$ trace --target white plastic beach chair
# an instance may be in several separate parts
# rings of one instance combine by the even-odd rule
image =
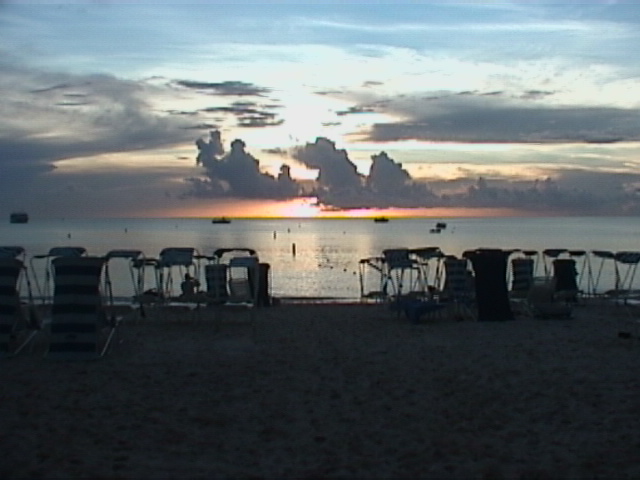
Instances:
[[[199,264],[195,259],[200,255],[194,247],[169,247],[162,250],[159,255],[157,265],[161,303],[162,312],[166,313],[170,308],[186,308],[197,317],[200,307],[205,302],[205,296],[198,288],[200,281]],[[193,292],[186,294],[179,290],[186,274],[195,280],[195,286]]]
[[[214,251],[213,256],[215,263],[206,267],[207,275],[207,292],[210,297],[209,305],[213,307],[216,318],[222,310],[237,309],[248,310],[252,330],[255,335],[256,321],[256,309],[259,305],[260,289],[264,287],[261,282],[262,271],[260,265],[258,256],[255,250],[250,248],[221,248]],[[221,324],[218,318],[217,323]]]

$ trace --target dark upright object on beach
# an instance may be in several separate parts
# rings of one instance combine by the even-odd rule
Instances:
[[[512,253],[498,249],[479,249],[465,254],[472,263],[475,274],[476,302],[478,313],[478,321],[499,321],[514,320],[510,305],[506,277],[508,256]]]
[[[567,301],[576,302],[579,290],[577,283],[577,276],[576,261],[573,259],[557,259],[553,261],[553,274],[555,281],[555,289],[556,293]]]

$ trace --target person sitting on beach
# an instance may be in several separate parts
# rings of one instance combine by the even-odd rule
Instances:
[[[181,296],[186,297],[191,296],[195,294],[197,289],[200,285],[199,281],[193,277],[189,273],[185,273],[184,281],[181,284]]]

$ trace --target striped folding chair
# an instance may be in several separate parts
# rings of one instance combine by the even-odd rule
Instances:
[[[24,250],[20,248],[12,253],[5,247],[0,247],[0,291],[0,356],[16,355],[31,341],[42,327],[39,317],[34,309],[30,280],[23,261],[16,257],[24,254]],[[25,278],[29,303],[23,304],[20,297],[20,284],[22,283]]]
[[[57,257],[52,262],[54,277],[54,286],[53,303],[51,312],[50,339],[47,358],[65,360],[89,360],[99,358],[107,352],[118,324],[117,318],[108,319],[104,309],[100,287],[105,257]]]
[[[528,292],[533,282],[534,274],[534,260],[531,258],[518,257],[511,260],[511,269],[512,276],[510,293],[512,298],[526,298]]]
[[[454,256],[446,256],[443,263],[445,274],[444,285],[442,291],[442,299],[453,306],[453,314],[458,319],[470,318],[475,320],[475,279],[472,272],[469,267],[469,262],[467,258],[458,258]]]

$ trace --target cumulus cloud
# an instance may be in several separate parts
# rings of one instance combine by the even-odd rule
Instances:
[[[633,175],[601,171],[573,169],[548,169],[547,174],[535,180],[524,180],[497,176],[483,177],[462,176],[455,180],[426,182],[422,179],[415,179],[384,151],[371,156],[371,167],[368,175],[360,174],[345,149],[337,149],[335,142],[323,137],[294,149],[290,153],[291,158],[319,172],[315,186],[310,193],[292,179],[288,165],[282,165],[280,175],[276,178],[260,172],[258,160],[246,152],[244,142],[235,139],[229,153],[225,153],[219,132],[213,131],[208,141],[200,139],[195,142],[200,152],[196,161],[206,169],[206,179],[191,179],[193,187],[192,195],[199,197],[291,198],[295,196],[315,196],[320,204],[331,209],[370,208],[426,208],[431,207],[506,208],[543,214],[555,213],[580,214],[634,214],[640,212],[640,197],[638,190],[640,175]],[[286,152],[278,150],[284,157]]]
[[[318,181],[319,186],[323,188],[336,190],[341,189],[356,189],[361,187],[363,183],[363,177],[357,172],[357,168],[349,158],[345,149],[337,149],[334,142],[324,137],[319,137],[314,141],[294,150],[293,157],[311,169],[315,169],[319,170]]]
[[[360,174],[345,149],[337,149],[335,143],[326,138],[320,137],[314,141],[294,150],[292,156],[309,168],[318,169],[317,188],[315,194],[321,203],[332,208],[372,208],[403,207],[407,208],[429,206],[428,203],[434,196],[427,186],[423,183],[413,181],[407,172],[384,152],[372,156],[372,165],[368,176]]]
[[[281,168],[277,178],[261,171],[259,161],[246,151],[246,144],[238,138],[231,143],[231,150],[226,154],[219,131],[211,131],[208,141],[201,139],[196,140],[196,146],[199,152],[196,160],[197,164],[204,167],[206,175],[205,179],[197,178],[188,179],[193,188],[189,195],[200,197],[222,197],[278,199],[294,198],[299,195],[300,189],[299,185],[292,179],[289,167],[284,164]]]

